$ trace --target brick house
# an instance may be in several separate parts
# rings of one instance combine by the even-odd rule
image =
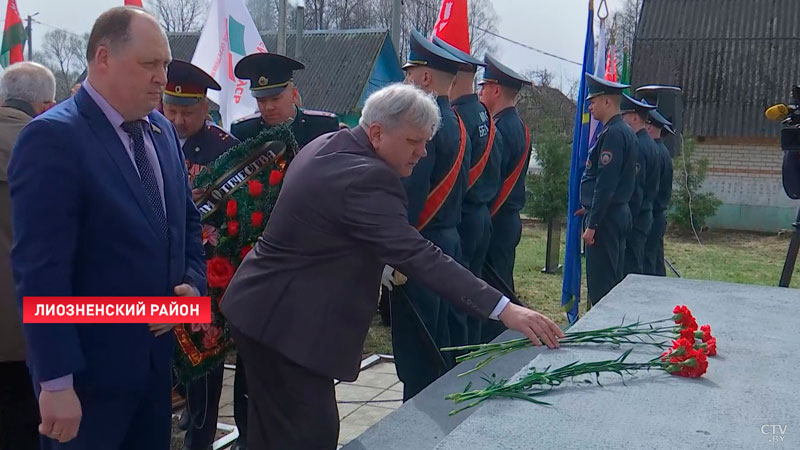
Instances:
[[[787,101],[791,85],[800,81],[800,1],[782,2],[771,0],[644,0],[634,42],[632,70],[632,84],[636,87],[649,84],[677,85],[682,88],[684,135],[696,137],[697,156],[708,158],[710,165],[704,189],[714,193],[723,203],[715,217],[708,221],[711,227],[772,232],[789,228],[797,213],[798,203],[787,198],[782,188],[781,175],[782,154],[779,143],[780,124],[765,119],[764,110],[770,105]]]

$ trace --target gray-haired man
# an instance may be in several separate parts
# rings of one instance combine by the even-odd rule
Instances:
[[[55,79],[50,70],[40,64],[29,62],[20,62],[6,69],[0,83],[0,162],[0,449],[38,449],[38,426],[39,420],[38,407],[31,380],[25,361],[25,344],[15,298],[15,290],[10,263],[10,255],[12,236],[10,202],[7,169],[12,149],[22,128],[36,116],[42,113],[55,104]]]
[[[405,192],[399,178],[410,175],[416,163],[426,155],[425,146],[441,123],[438,108],[432,97],[409,85],[391,85],[372,94],[365,104],[359,126],[327,135],[310,143],[296,156],[289,168],[270,220],[254,251],[248,254],[228,287],[220,308],[228,319],[246,368],[250,398],[248,446],[255,449],[336,448],[339,426],[333,379],[352,381],[357,378],[364,341],[375,310],[383,266],[390,264],[472,315],[501,321],[508,327],[525,333],[534,343],[555,347],[562,332],[552,321],[541,314],[513,304],[419,234],[408,222]]]

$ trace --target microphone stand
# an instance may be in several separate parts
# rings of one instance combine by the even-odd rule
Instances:
[[[799,208],[797,218],[793,226],[794,230],[787,253],[785,262],[779,283],[779,287],[789,287],[800,247],[800,210]]]

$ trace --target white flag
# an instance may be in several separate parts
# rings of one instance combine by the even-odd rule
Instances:
[[[258,52],[266,54],[267,50],[248,10],[245,5],[245,0],[212,0],[209,9],[209,15],[199,39],[191,62],[211,75],[222,87],[221,91],[208,90],[208,98],[220,105],[220,114],[224,128],[230,130],[231,123],[237,119],[258,111],[257,103],[250,93],[248,81],[239,79],[234,74],[234,67],[244,56]]]

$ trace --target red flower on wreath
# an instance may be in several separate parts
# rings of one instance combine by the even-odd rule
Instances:
[[[207,262],[207,272],[208,286],[212,288],[221,288],[223,289],[227,287],[235,272],[235,268],[229,260],[220,256],[211,257]]]
[[[238,205],[235,199],[232,199],[227,202],[226,213],[228,217],[232,218],[236,217],[238,210]]]
[[[204,331],[208,330],[211,326],[210,324],[206,323],[192,323],[191,322],[190,327],[191,332],[197,332]]]
[[[262,223],[264,217],[263,212],[258,211],[251,214],[251,223],[254,228],[255,228],[259,227]]]
[[[283,176],[282,172],[278,170],[272,170],[269,177],[269,185],[274,187],[278,185],[282,180]]]
[[[244,259],[249,252],[253,247],[252,245],[245,245],[241,250],[241,258]]]
[[[206,332],[203,337],[202,342],[203,347],[208,350],[213,349],[217,344],[222,334],[222,330],[218,327],[212,325]]]
[[[257,197],[261,195],[263,191],[263,185],[260,181],[256,180],[251,180],[253,181],[248,181],[248,185],[249,195],[253,197]]]
[[[238,235],[239,225],[238,221],[229,221],[227,225],[228,235],[232,237]]]

